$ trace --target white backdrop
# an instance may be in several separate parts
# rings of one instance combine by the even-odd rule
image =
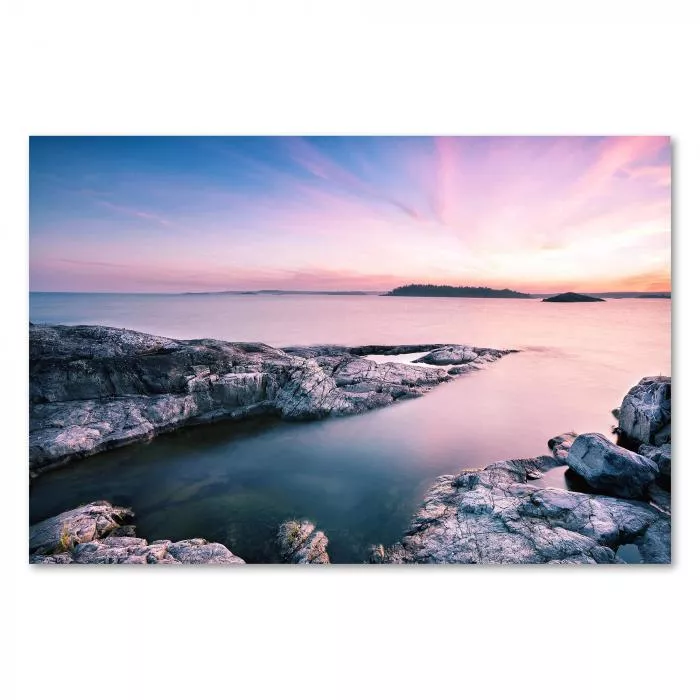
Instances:
[[[0,678],[17,683],[3,697],[28,698],[256,697],[443,697],[450,691],[466,696],[545,698],[689,698],[696,683],[698,550],[695,520],[699,467],[692,455],[697,408],[690,402],[697,379],[693,311],[697,289],[700,116],[697,103],[698,25],[688,2],[447,2],[439,1],[269,2],[58,2],[28,0],[3,9],[1,46],[3,73],[1,168],[4,399],[0,402],[4,440],[3,575],[5,613],[0,660],[12,668]],[[389,568],[376,567],[191,569],[31,568],[26,564],[27,497],[26,338],[27,304],[27,137],[31,134],[300,134],[670,134],[674,141],[675,482],[673,567],[662,568]]]

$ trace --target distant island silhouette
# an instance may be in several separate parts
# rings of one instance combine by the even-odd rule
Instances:
[[[587,295],[570,292],[564,293],[542,299],[543,302],[559,302],[566,303],[589,302],[603,302],[606,300],[601,298]]]
[[[183,295],[327,295],[346,296],[369,295],[379,295],[381,292],[373,291],[352,291],[312,290],[285,290],[266,289],[262,290],[241,291],[235,290],[210,291],[192,292],[182,292]]]
[[[425,284],[410,284],[395,288],[386,294],[388,296],[407,296],[430,297],[462,297],[503,298],[532,298],[530,294],[523,293],[508,289],[495,289],[487,287],[457,286]]]

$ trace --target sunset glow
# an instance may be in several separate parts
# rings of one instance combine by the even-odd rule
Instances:
[[[384,290],[410,282],[509,287],[523,292],[670,291],[671,239],[671,147],[668,137],[242,137],[33,137],[30,143],[30,288],[35,291],[168,292],[273,289],[302,290]]]

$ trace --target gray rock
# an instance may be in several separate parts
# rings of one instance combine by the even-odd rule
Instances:
[[[553,455],[561,464],[566,464],[566,460],[574,441],[578,436],[578,434],[574,432],[567,432],[550,439],[547,444]]]
[[[68,550],[78,544],[92,541],[106,536],[121,526],[123,520],[134,516],[129,508],[116,507],[105,501],[97,501],[71,510],[31,526],[29,530],[29,553],[58,553]]]
[[[414,362],[443,366],[448,365],[463,365],[471,363],[483,364],[485,362],[491,362],[515,350],[499,350],[488,348],[480,348],[463,345],[452,345],[438,348],[415,360]]]
[[[663,444],[659,447],[650,445],[640,445],[638,450],[639,454],[644,456],[654,461],[659,467],[660,476],[667,482],[670,482],[671,476],[671,442]]]
[[[528,483],[528,474],[539,464],[543,470],[559,463],[549,456],[533,459],[498,462],[482,469],[466,470],[457,475],[441,476],[430,490],[401,542],[390,547],[374,546],[369,555],[369,563],[450,563],[507,564],[548,563],[552,564],[623,563],[615,552],[621,544],[636,544],[645,563],[670,563],[670,520],[667,515],[645,503],[534,486]]]
[[[659,466],[651,460],[612,443],[599,433],[584,433],[575,439],[565,461],[571,469],[585,480],[587,484],[597,491],[625,498],[642,498],[650,485],[659,475]]]
[[[649,502],[656,507],[669,515],[671,514],[672,506],[672,502],[671,493],[667,490],[663,488],[657,483],[652,483],[648,489]]]
[[[324,533],[315,529],[314,525],[307,521],[299,521],[293,520],[283,523],[279,528],[277,540],[282,560],[287,563],[302,564],[329,564],[330,560],[326,550],[328,540]]]
[[[208,339],[181,341],[127,330],[94,326],[30,326],[30,467],[33,475],[45,469],[118,446],[145,439],[183,425],[222,420],[241,420],[251,415],[269,414],[292,420],[355,414],[384,406],[398,400],[417,397],[453,377],[443,369],[393,362],[378,364],[363,357],[362,353],[390,354],[437,349],[440,345],[287,348],[288,352],[259,343],[234,343]],[[501,351],[488,350],[479,359],[495,359]]]
[[[335,345],[293,346],[283,347],[283,351],[289,354],[305,358],[313,358],[321,356],[329,357],[349,354],[358,356],[375,355],[395,355],[410,354],[420,352],[427,352],[446,346],[446,342],[436,344],[386,345],[343,346]]]
[[[59,554],[45,555],[35,554],[30,557],[30,563],[51,564],[172,564],[176,565],[187,564],[216,564],[220,565],[245,564],[243,560],[230,552],[224,545],[217,543],[210,543],[202,539],[183,540],[178,542],[162,541],[150,544],[144,539],[132,537],[109,537],[105,539],[79,544],[70,550]]]
[[[625,397],[620,408],[619,427],[624,436],[636,442],[658,446],[671,441],[671,378],[663,376],[644,377],[638,384],[631,388]]]
[[[161,540],[150,543],[132,534],[125,535],[121,532],[133,532],[133,527],[120,525],[122,519],[134,516],[130,509],[113,506],[105,501],[101,501],[82,506],[36,524],[30,528],[30,563],[53,564],[245,564],[243,560],[230,552],[225,546],[219,543],[210,543],[203,539],[193,539],[176,542]]]

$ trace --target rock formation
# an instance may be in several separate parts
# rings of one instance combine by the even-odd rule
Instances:
[[[644,497],[648,488],[656,479],[659,474],[659,467],[655,462],[648,458],[616,445],[602,435],[595,433],[587,433],[578,436],[574,441],[566,458],[567,465],[596,491],[625,498],[639,499]]]
[[[293,520],[283,523],[279,528],[277,540],[283,562],[297,564],[326,564],[330,563],[326,548],[328,544],[328,540],[324,533],[316,530],[314,525],[307,521],[299,521]]]
[[[493,362],[509,352],[488,348],[477,348],[469,346],[459,345],[451,345],[438,348],[413,361],[415,362],[441,366],[452,365],[479,365],[489,362]]]
[[[334,346],[276,349],[261,343],[234,343],[208,339],[181,341],[127,330],[95,326],[31,326],[30,332],[30,467],[34,473],[70,460],[143,439],[183,425],[224,419],[239,420],[252,415],[269,414],[292,420],[359,413],[403,399],[415,397],[454,377],[443,367],[429,367],[398,362],[374,363],[363,354],[394,354],[435,351],[442,345],[340,347]],[[468,348],[476,355],[474,363],[502,356],[503,351]],[[464,346],[449,346],[456,354]]]
[[[66,512],[30,527],[30,563],[53,564],[245,564],[243,560],[230,552],[224,545],[197,538],[175,542],[160,540],[149,543],[144,539],[133,536],[133,528],[123,526],[122,521],[134,514],[127,508],[116,507],[104,501],[87,504]]]
[[[484,563],[488,564],[529,563],[571,564],[588,563],[625,563],[618,552],[623,545],[635,545],[642,563],[671,563],[671,497],[670,493],[671,453],[670,443],[656,444],[670,436],[670,378],[646,378],[628,392],[621,409],[620,428],[625,414],[631,418],[624,424],[634,439],[647,438],[635,452],[612,443],[602,435],[566,433],[551,439],[548,444],[555,457],[509,460],[437,478],[400,542],[390,547],[374,546],[369,555],[369,563]],[[590,484],[605,495],[538,487],[535,482],[543,473],[566,464]]]
[[[622,434],[631,441],[655,446],[659,446],[671,442],[671,377],[659,376],[644,378],[627,393],[620,407],[619,422],[619,427]]]
[[[400,543],[389,548],[374,548],[370,558],[371,563],[464,563],[487,564],[560,563],[621,563],[616,551],[620,545],[628,543],[637,545],[645,562],[670,563],[670,518],[649,504],[550,488],[540,488],[529,483],[529,476],[559,466],[559,462],[549,456],[534,459],[502,461],[477,470],[466,470],[455,476],[441,476],[430,490]]]

